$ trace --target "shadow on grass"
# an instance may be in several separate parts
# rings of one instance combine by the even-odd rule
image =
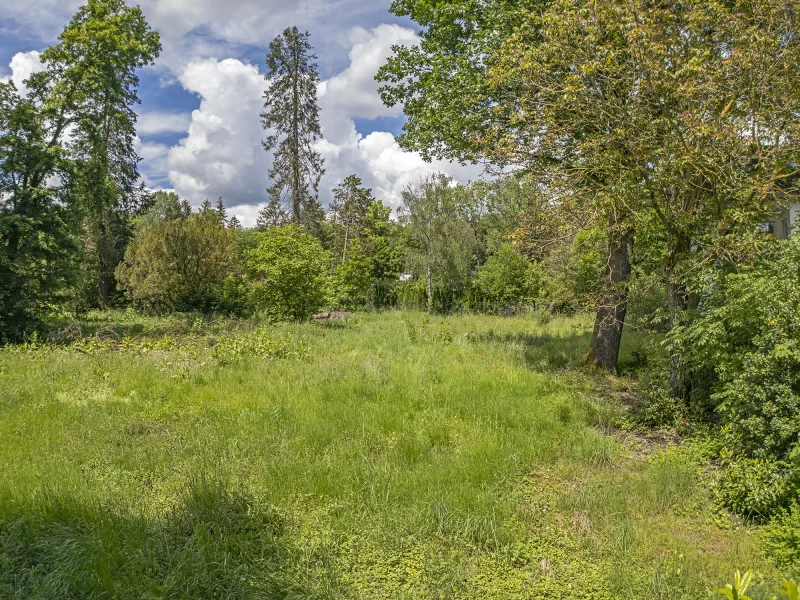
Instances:
[[[475,335],[471,340],[482,343],[494,343],[521,346],[523,350],[523,357],[526,367],[533,370],[561,370],[582,365],[591,340],[591,332],[576,332],[563,336],[557,336],[550,334],[535,334],[522,332],[498,334],[492,330]]]
[[[204,480],[190,486],[181,504],[164,519],[153,519],[125,514],[111,507],[82,503],[73,498],[44,494],[24,503],[0,502],[0,598],[264,598],[315,597],[291,573],[288,562],[293,554],[287,544],[283,520],[272,510],[244,494],[229,491],[221,483]]]

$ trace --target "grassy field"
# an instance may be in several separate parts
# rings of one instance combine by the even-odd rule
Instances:
[[[621,409],[613,397],[627,384],[578,369],[591,329],[587,318],[558,319],[469,317],[431,318],[412,313],[361,315],[346,324],[307,324],[257,328],[253,323],[144,320],[118,313],[96,318],[84,325],[91,338],[59,347],[34,345],[0,352],[0,598],[214,598],[505,599],[528,598],[708,599],[738,569],[755,568],[762,583],[751,595],[757,600],[778,587],[778,575],[759,557],[750,531],[715,526],[707,487],[707,466],[693,446],[663,447],[617,429]],[[63,340],[77,340],[82,332],[72,326],[59,334]],[[628,358],[638,343],[635,337],[623,353]]]

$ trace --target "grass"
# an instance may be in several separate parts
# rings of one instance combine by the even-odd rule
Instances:
[[[554,319],[473,317],[431,318],[411,312],[362,315],[347,324],[259,326],[250,322],[139,318],[123,314],[104,315],[60,331],[62,342],[95,334],[91,343],[0,350],[0,598],[472,598],[476,599],[555,598],[628,599],[707,598],[739,569],[756,568],[760,584],[751,595],[758,600],[777,587],[778,575],[760,556],[749,531],[715,526],[707,489],[707,466],[690,445],[647,452],[639,440],[614,430],[619,410],[606,400],[609,382],[578,367],[592,329],[584,317]],[[646,341],[634,338],[623,352],[626,359]]]

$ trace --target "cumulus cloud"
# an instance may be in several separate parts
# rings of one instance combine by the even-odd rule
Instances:
[[[349,54],[350,64],[344,71],[323,82],[320,88],[320,104],[327,113],[343,113],[352,118],[375,119],[381,117],[397,117],[402,115],[402,106],[385,107],[378,94],[379,83],[375,81],[375,75],[391,53],[392,45],[416,45],[420,39],[413,30],[395,25],[381,24],[370,32],[359,26],[351,31],[349,37],[353,47]]]
[[[259,120],[266,83],[258,67],[239,57],[250,56],[255,48],[260,54],[271,39],[284,28],[295,24],[310,31],[323,74],[331,74],[319,87],[323,138],[316,146],[327,162],[320,188],[321,201],[328,203],[332,189],[350,174],[358,175],[377,197],[397,207],[402,189],[433,171],[442,171],[463,182],[481,176],[480,167],[463,167],[445,162],[425,163],[420,155],[404,151],[390,132],[372,131],[369,121],[402,119],[402,107],[384,107],[373,77],[389,55],[393,44],[413,45],[419,41],[413,29],[386,23],[391,0],[232,0],[223,4],[216,0],[138,0],[150,23],[162,33],[164,49],[156,74],[164,85],[177,84],[198,97],[199,107],[191,113],[178,113],[150,108],[139,115],[136,149],[143,160],[141,168],[145,181],[154,187],[171,187],[195,205],[221,196],[245,224],[254,225],[258,211],[265,203],[271,157],[261,147],[265,135]],[[0,0],[0,10],[11,21],[49,45],[83,0],[40,0],[26,5],[10,0]],[[12,76],[18,84],[40,66],[38,52],[16,54],[11,65]],[[178,143],[170,148],[162,142],[183,133]]]
[[[329,191],[350,174],[357,174],[368,187],[373,188],[376,196],[395,208],[399,206],[402,191],[408,184],[414,184],[431,172],[444,172],[462,181],[479,178],[482,168],[474,166],[462,166],[442,161],[427,164],[418,153],[404,151],[391,133],[375,131],[364,137],[356,130],[355,119],[371,120],[383,117],[401,117],[402,106],[386,107],[380,99],[375,74],[391,54],[393,45],[415,45],[419,39],[413,30],[395,25],[383,24],[369,31],[359,27],[351,32],[350,65],[341,73],[322,83],[320,89],[321,123],[325,140],[317,145],[326,160],[327,170],[321,188]]]
[[[266,83],[256,67],[234,59],[219,60],[209,59],[191,63],[178,78],[185,89],[201,96],[201,107],[193,112],[187,137],[168,152],[169,181],[179,194],[197,205],[207,198],[223,197],[244,224],[254,224],[259,209],[266,202],[267,174],[272,160],[260,145],[265,135],[259,119]],[[402,189],[432,172],[442,171],[462,181],[479,177],[483,169],[475,166],[464,167],[446,162],[426,163],[419,154],[404,151],[390,132],[374,132],[364,137],[357,130],[354,120],[399,116],[402,111],[382,105],[373,76],[391,52],[392,44],[415,44],[418,39],[412,30],[393,25],[381,25],[372,30],[354,29],[349,36],[352,44],[349,67],[320,85],[321,124],[324,137],[316,146],[326,161],[326,172],[320,186],[321,199],[325,204],[331,199],[331,190],[350,174],[358,175],[376,196],[395,207],[399,205]]]
[[[191,63],[178,78],[186,90],[198,94],[201,98],[200,107],[192,113],[187,137],[169,151],[167,162],[169,179],[179,194],[195,204],[221,196],[232,203],[253,205],[263,201],[268,181],[266,174],[268,158],[261,145],[262,133],[260,118],[264,80],[256,67],[234,59],[217,60],[209,59]]]
[[[24,83],[35,73],[42,71],[44,68],[38,51],[31,51],[29,52],[20,52],[13,56],[9,65],[11,72],[10,76],[1,79],[5,81],[12,80],[21,95],[27,94],[27,88]]]

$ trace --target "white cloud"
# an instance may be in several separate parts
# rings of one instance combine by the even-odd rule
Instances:
[[[44,70],[44,66],[41,62],[39,51],[31,51],[29,52],[20,52],[13,56],[9,66],[11,71],[11,75],[1,79],[5,81],[12,80],[21,95],[27,94],[27,87],[23,84],[33,74]]]
[[[442,171],[462,181],[479,178],[483,168],[472,166],[462,166],[443,161],[426,163],[419,153],[404,151],[390,132],[374,132],[364,137],[357,131],[354,119],[375,119],[381,117],[399,117],[402,113],[402,107],[387,108],[380,99],[375,74],[391,54],[393,45],[413,45],[419,41],[413,30],[397,26],[383,24],[370,31],[358,28],[351,31],[350,66],[341,73],[322,83],[320,89],[321,122],[325,140],[317,146],[326,160],[327,171],[321,183],[321,189],[330,190],[350,174],[359,175],[367,187],[372,187],[376,197],[397,208],[400,202],[402,189],[410,184],[414,184],[431,172]]]
[[[143,112],[138,115],[137,126],[137,132],[141,135],[150,136],[165,133],[181,133],[187,131],[191,122],[191,115],[187,113],[178,113],[155,111],[157,112]]]
[[[272,159],[263,150],[261,143],[265,136],[259,120],[266,82],[256,67],[234,59],[193,61],[178,78],[185,89],[201,96],[201,108],[193,112],[187,137],[169,151],[167,160],[170,182],[179,194],[197,205],[207,198],[223,197],[243,223],[253,225],[259,209],[266,201],[267,175]],[[320,85],[321,123],[324,137],[316,146],[326,160],[326,173],[320,185],[321,200],[326,204],[331,196],[331,190],[350,174],[357,174],[378,198],[397,208],[404,187],[435,171],[442,171],[462,181],[479,177],[483,169],[473,166],[463,167],[446,162],[425,163],[420,154],[403,151],[391,133],[375,132],[363,137],[356,129],[354,119],[398,116],[398,111],[382,106],[373,77],[396,43],[416,43],[414,31],[391,25],[382,25],[370,31],[359,28],[351,32],[350,65],[343,71]]]
[[[231,56],[250,55],[254,47],[262,50],[283,28],[295,24],[310,31],[323,73],[335,73],[320,85],[321,124],[325,138],[316,145],[326,160],[326,173],[320,185],[321,201],[328,202],[332,189],[350,174],[357,174],[377,197],[397,207],[403,187],[434,171],[443,171],[462,181],[479,177],[480,167],[463,167],[443,162],[425,163],[420,155],[402,150],[391,133],[377,132],[364,136],[356,130],[355,120],[401,117],[402,107],[387,108],[381,102],[374,77],[395,44],[413,45],[419,40],[412,29],[379,22],[386,18],[390,0],[232,0],[223,4],[216,0],[139,0],[150,23],[162,33],[164,52],[156,69],[164,81],[174,81],[200,98],[200,105],[191,115],[149,109],[139,115],[137,150],[143,158],[141,169],[145,180],[156,185],[168,182],[180,195],[195,204],[221,196],[244,223],[253,225],[259,208],[265,204],[271,158],[260,145],[265,136],[259,120],[266,83],[258,67]],[[37,0],[26,5],[10,0],[0,0],[0,11],[50,44],[83,0]],[[11,67],[16,82],[27,77],[39,66],[38,52],[15,55]],[[148,136],[186,132],[182,140],[171,148],[148,140]]]
[[[384,105],[378,94],[379,83],[374,80],[377,72],[391,54],[392,45],[416,45],[420,39],[413,30],[395,25],[382,24],[370,32],[360,27],[351,30],[349,38],[353,45],[349,54],[350,66],[341,73],[331,78],[320,86],[320,102],[323,109],[329,112],[336,111],[342,112],[353,118],[374,119],[381,117],[396,117],[401,115],[403,111],[402,106],[388,107]]]
[[[259,115],[261,111],[264,80],[257,68],[234,59],[218,60],[208,59],[191,63],[178,78],[186,90],[201,95],[201,106],[192,113],[188,136],[169,151],[167,162],[170,180],[179,194],[194,204],[221,196],[228,202],[239,204],[257,204],[264,199],[268,182],[266,174],[268,157],[261,147],[262,132]]]

